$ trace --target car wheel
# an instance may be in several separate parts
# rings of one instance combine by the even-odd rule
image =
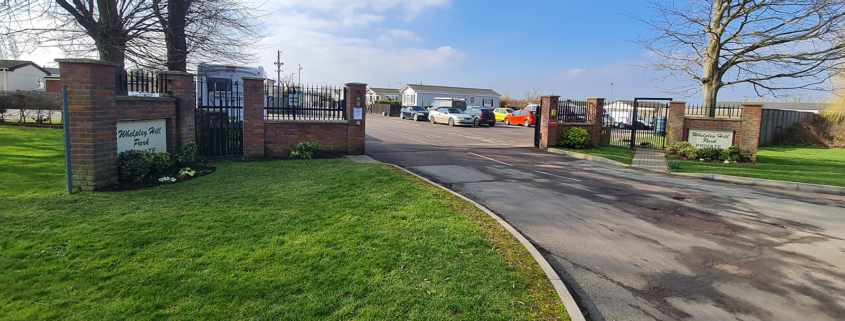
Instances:
[[[525,127],[529,127],[530,126],[530,122],[527,120],[526,119],[523,123],[523,124]]]
[[[400,119],[404,120],[405,118],[405,117],[404,113],[400,113]]]
[[[419,115],[417,114],[415,114],[413,118],[413,119],[415,122],[419,120]]]
[[[495,125],[495,123],[488,123],[489,128],[490,127],[494,127]]]
[[[473,125],[476,126],[480,126],[480,119],[475,119]]]
[[[506,118],[504,121],[505,125],[509,125],[511,124],[509,120],[509,119]]]
[[[451,117],[448,121],[448,125],[451,127],[454,126],[454,119],[452,118]]]

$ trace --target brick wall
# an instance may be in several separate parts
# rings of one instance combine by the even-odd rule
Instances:
[[[365,119],[354,120],[354,108],[362,108],[362,117],[366,91],[366,84],[356,83],[346,84],[346,110],[347,120],[264,120],[264,103],[263,98],[264,82],[263,78],[245,77],[243,81],[244,87],[244,157],[251,158],[284,158],[290,156],[290,149],[295,143],[308,141],[321,143],[321,153],[338,156],[343,155],[358,155],[364,153],[365,143]]]
[[[297,142],[308,141],[317,142],[321,144],[321,151],[336,155],[344,155],[349,154],[349,146],[347,137],[350,125],[345,121],[338,121],[321,123],[309,122],[297,122],[265,121],[264,126],[264,156],[272,158],[281,158],[289,156],[291,146]]]
[[[688,141],[689,129],[697,129],[730,131],[734,133],[732,144],[739,146],[742,154],[749,158],[752,162],[756,162],[756,158],[760,132],[760,128],[762,112],[762,104],[754,103],[745,103],[742,107],[742,116],[740,119],[730,118],[719,118],[704,116],[683,116],[685,102],[670,102],[669,118],[667,126],[666,149],[667,153],[673,153],[671,146],[678,141]]]
[[[559,123],[555,126],[550,126],[551,111],[557,107],[559,102],[559,96],[551,95],[541,97],[541,108],[540,139],[539,148],[546,149],[549,147],[556,146],[559,139],[564,130],[573,127],[583,128],[589,133],[590,147],[598,147],[600,144],[603,114],[603,110],[604,98],[587,98],[587,113],[593,115],[593,122],[589,123]]]
[[[45,81],[45,91],[48,92],[61,92],[61,80],[57,78],[46,78]]]
[[[73,184],[85,190],[92,190],[118,182],[117,155],[117,122],[126,121],[156,119],[165,119],[167,135],[167,148],[172,154],[179,145],[193,139],[194,114],[193,95],[186,92],[194,90],[193,76],[189,74],[182,75],[174,89],[179,95],[174,98],[154,97],[132,97],[116,95],[115,76],[115,65],[109,62],[89,59],[58,59],[61,71],[61,85],[68,85],[68,122],[71,145],[71,165]],[[191,100],[182,103],[184,97]]]

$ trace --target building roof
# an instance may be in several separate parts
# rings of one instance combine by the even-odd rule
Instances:
[[[11,71],[13,71],[16,69],[31,65],[39,69],[48,75],[51,75],[50,71],[46,70],[46,69],[39,66],[32,61],[12,60],[0,60],[0,69]]]
[[[399,95],[400,92],[399,89],[387,88],[380,88],[370,87],[369,89],[378,95],[382,95],[386,94],[391,95]]]
[[[46,67],[42,69],[44,69],[48,71],[52,77],[56,77],[56,78],[60,76],[60,68],[46,68]]]
[[[465,88],[459,87],[437,86],[426,85],[408,84],[402,90],[403,92],[405,88],[410,88],[416,92],[439,93],[459,94],[466,95],[489,96],[500,97],[501,95],[497,92],[493,90],[489,89]]]
[[[824,110],[832,104],[826,103],[802,103],[780,102],[759,102],[763,105],[763,109],[791,110],[800,111],[820,111]],[[733,105],[739,106],[744,102],[718,102],[718,104]]]

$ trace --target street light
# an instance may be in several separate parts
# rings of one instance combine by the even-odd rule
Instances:
[[[299,63],[299,67],[298,82],[299,86],[301,86],[301,71],[303,68],[301,67],[301,63]]]
[[[613,102],[613,98],[614,94],[613,96],[614,89],[614,85],[613,83],[609,83],[611,84],[611,100],[609,101]]]

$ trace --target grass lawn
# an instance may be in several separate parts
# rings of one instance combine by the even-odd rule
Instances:
[[[627,147],[611,146],[601,146],[600,148],[590,149],[578,149],[562,148],[562,149],[580,153],[603,157],[619,162],[626,164],[631,164],[635,153],[635,151],[631,150]]]
[[[569,319],[550,283],[528,252],[508,233],[484,213],[456,197],[395,169],[377,164],[356,164],[346,159],[254,162],[248,163],[222,162],[214,174],[177,184],[129,192],[88,192],[64,195],[61,130],[0,126],[0,293],[0,319],[71,319],[112,320],[169,318],[183,320],[252,319],[317,320],[375,319],[380,320],[427,319],[485,320],[490,319]]]
[[[672,171],[678,172],[697,173],[709,173],[788,181],[830,185],[845,186],[845,149],[827,149],[803,147],[781,147],[762,147],[758,149],[757,163],[753,165],[738,165],[703,163],[695,161],[682,161],[680,169]]]

